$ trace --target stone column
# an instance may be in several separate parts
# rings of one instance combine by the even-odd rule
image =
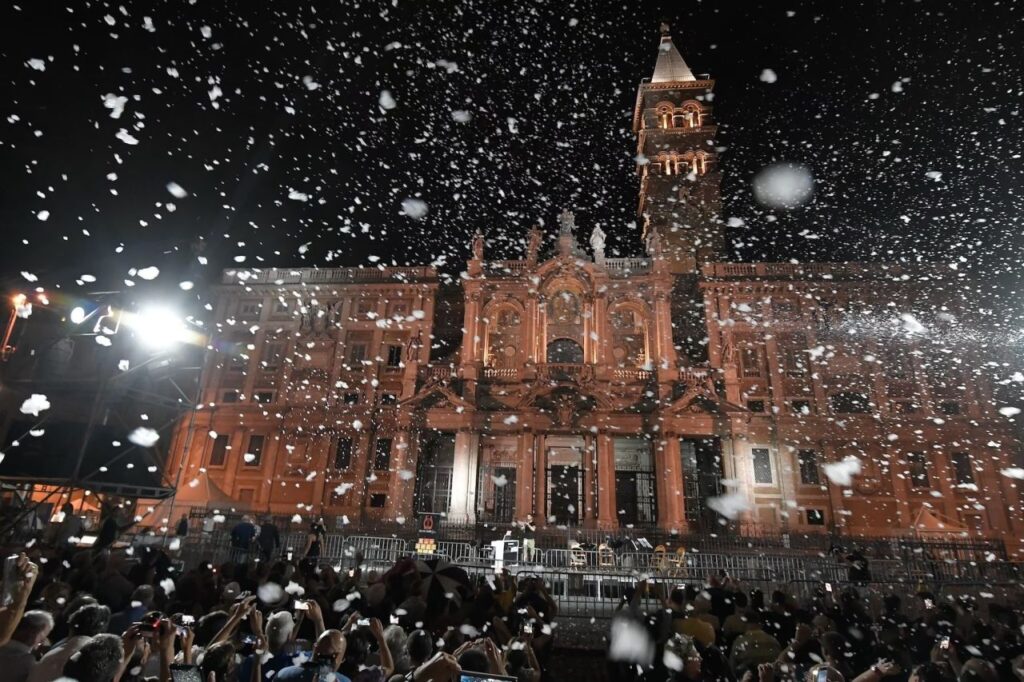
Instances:
[[[581,525],[587,525],[595,519],[594,509],[595,505],[595,498],[594,494],[595,482],[595,440],[593,435],[584,436],[585,447],[582,454],[584,478],[583,509],[581,516]]]
[[[657,501],[658,524],[663,528],[674,529],[684,531],[686,526],[685,507],[685,492],[679,438],[674,434],[667,434],[663,440],[655,442],[655,470],[656,480],[663,481],[663,485],[655,486],[662,488],[662,494]]]
[[[775,414],[780,415],[788,414],[785,402],[784,368],[781,359],[777,340],[775,334],[768,334],[765,343],[765,351],[772,402],[776,409]]]
[[[534,513],[534,436],[530,431],[518,434],[517,447],[516,503],[515,518],[519,519],[523,518],[528,514]],[[535,514],[535,520],[539,520],[539,516]]]
[[[479,434],[467,431],[459,431],[456,435],[450,502],[448,517],[452,521],[460,523],[475,523],[476,495],[476,489],[479,454]]]
[[[412,451],[411,440],[407,431],[399,431],[394,434],[394,440],[392,448],[392,464],[388,489],[388,502],[389,512],[393,518],[402,517],[409,519],[412,513],[412,503],[414,484],[415,455]],[[413,476],[406,473],[402,472],[411,472]]]
[[[611,436],[604,432],[599,432],[596,439],[597,449],[598,508],[598,528],[608,530],[618,528],[618,523],[615,486],[615,465],[613,445]]]
[[[534,516],[539,525],[546,526],[548,522],[546,501],[547,489],[546,473],[547,465],[546,438],[542,433],[535,436],[534,446],[535,452],[534,491]]]

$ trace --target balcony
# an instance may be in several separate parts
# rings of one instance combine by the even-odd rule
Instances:
[[[644,274],[650,271],[650,261],[643,258],[606,258],[603,264],[610,276],[615,277],[624,277],[632,275]]]
[[[594,365],[583,364],[555,363],[537,364],[537,379],[541,381],[579,383],[594,380]]]

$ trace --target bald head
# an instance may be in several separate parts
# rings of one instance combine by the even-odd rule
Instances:
[[[324,659],[329,658],[333,660],[335,671],[339,667],[344,659],[346,651],[346,640],[344,635],[340,630],[334,629],[328,629],[323,632],[317,640],[313,649],[313,659]]]

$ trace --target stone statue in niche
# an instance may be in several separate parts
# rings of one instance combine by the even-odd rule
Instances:
[[[422,345],[422,330],[418,330],[415,336],[412,336],[407,343],[405,349],[405,360],[407,364],[417,361],[419,352]]]
[[[650,257],[655,259],[662,258],[662,252],[661,238],[657,227],[651,227],[647,236],[647,250]]]

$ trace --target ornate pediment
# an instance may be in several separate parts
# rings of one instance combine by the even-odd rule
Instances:
[[[669,405],[667,411],[674,414],[687,413],[721,414],[739,412],[747,412],[746,408],[725,401],[718,393],[714,385],[714,381],[710,375],[701,376],[693,375],[684,381],[685,389],[680,396]]]
[[[461,408],[466,411],[474,411],[477,407],[457,394],[450,384],[450,379],[431,378],[412,396],[400,402],[400,406],[415,409],[427,409],[433,407],[447,407],[453,409]]]

